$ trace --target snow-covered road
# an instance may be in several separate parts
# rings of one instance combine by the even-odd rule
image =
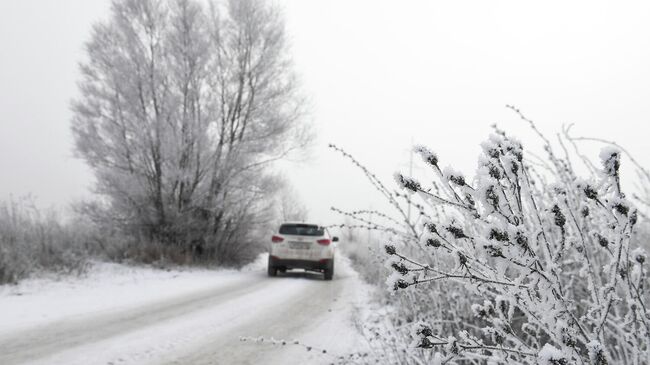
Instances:
[[[0,364],[241,364],[332,363],[336,357],[364,347],[353,323],[355,308],[365,305],[367,289],[343,257],[337,263],[337,272],[333,281],[323,281],[321,275],[302,272],[292,273],[276,278],[266,278],[262,258],[258,264],[241,271],[178,271],[164,272],[113,265],[82,279],[62,282],[40,280],[24,283],[17,287],[0,287]],[[264,337],[264,341],[241,341],[240,337],[255,338]],[[287,341],[286,345],[269,343],[271,338]],[[305,345],[293,345],[294,339]]]

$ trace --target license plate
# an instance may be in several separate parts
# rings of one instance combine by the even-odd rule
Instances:
[[[290,248],[295,249],[308,249],[309,247],[309,242],[289,242],[290,246]]]

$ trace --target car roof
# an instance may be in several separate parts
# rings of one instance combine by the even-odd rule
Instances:
[[[316,223],[310,222],[291,221],[287,221],[289,222],[282,222],[281,225],[299,225],[297,224],[304,225],[312,225],[320,227],[322,227],[322,225]]]

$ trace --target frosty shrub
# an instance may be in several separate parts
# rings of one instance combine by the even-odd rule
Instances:
[[[434,281],[424,285],[411,286],[407,291],[396,291],[391,277],[389,287],[391,295],[386,296],[384,290],[374,294],[376,305],[369,318],[360,319],[358,324],[368,340],[372,351],[351,354],[339,363],[368,364],[384,363],[421,364],[433,358],[430,350],[416,347],[419,336],[415,331],[420,327],[416,325],[425,322],[442,333],[454,333],[462,329],[464,325],[472,325],[471,304],[472,294],[463,287],[446,281]],[[411,194],[398,192],[390,188],[351,155],[334,145],[329,146],[340,153],[362,171],[373,187],[383,195],[394,210],[389,213],[365,210],[346,212],[336,208],[331,209],[343,216],[345,223],[337,225],[343,232],[344,239],[351,235],[355,238],[355,233],[375,232],[369,245],[357,238],[344,250],[352,261],[353,265],[367,282],[383,286],[387,276],[396,270],[403,270],[403,264],[392,260],[393,256],[386,257],[385,247],[375,240],[401,242],[400,249],[401,254],[411,257],[426,257],[433,262],[437,262],[437,258],[427,245],[420,245],[422,232],[421,225],[425,217],[424,206],[414,201]],[[445,206],[435,206],[427,214],[438,217],[444,214]],[[417,212],[410,218],[408,213],[409,205]],[[379,245],[381,252],[374,248]]]
[[[30,198],[5,202],[0,202],[0,284],[14,283],[38,272],[52,272],[65,274],[82,273],[85,269],[89,252],[86,239],[88,236],[82,227],[71,223],[67,225],[63,224],[58,216],[52,211],[43,212],[36,208]]]
[[[356,219],[349,217],[355,217],[359,219],[364,215],[369,215],[374,214],[374,217],[380,217],[380,212],[365,210],[347,213],[333,207],[332,210],[345,216],[345,223],[332,225],[328,228],[339,229],[342,243],[339,248],[345,256],[349,258],[353,267],[362,277],[367,282],[374,285],[382,284],[388,271],[383,265],[384,258],[385,254],[379,238],[382,234],[376,234],[375,230],[367,218],[363,224]]]
[[[636,176],[635,192],[631,196],[632,200],[636,203],[639,210],[638,214],[647,220],[650,210],[650,170],[640,164],[630,152],[616,142],[600,138],[597,138],[571,135],[571,124],[563,129],[563,135],[573,146],[577,154],[585,163],[585,165],[593,171],[594,167],[586,158],[579,153],[578,143],[587,142],[593,142],[612,147],[620,151],[621,155],[627,158],[634,168],[634,172]]]
[[[495,132],[483,144],[476,177],[469,178],[451,168],[441,168],[438,156],[422,145],[414,148],[435,175],[435,181],[428,186],[407,175],[396,174],[395,179],[404,193],[392,192],[362,167],[371,181],[404,216],[399,200],[418,201],[419,218],[379,229],[389,232],[390,242],[385,247],[391,274],[387,282],[392,290],[405,293],[395,300],[397,316],[392,319],[393,332],[384,336],[383,342],[406,344],[405,354],[397,355],[403,363],[439,363],[548,364],[647,364],[650,356],[650,312],[644,300],[644,285],[647,281],[646,256],[643,250],[632,245],[638,218],[637,210],[621,189],[621,150],[610,146],[601,150],[599,171],[581,179],[567,158],[558,158],[544,136],[547,159],[531,161],[520,142],[495,128]]]

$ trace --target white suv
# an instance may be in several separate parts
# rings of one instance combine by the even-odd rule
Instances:
[[[283,272],[289,269],[302,269],[314,271],[323,272],[325,280],[332,280],[334,269],[334,260],[337,237],[330,237],[329,232],[325,228],[315,224],[299,223],[285,223],[280,226],[278,231],[271,239],[271,246],[268,264],[268,276],[276,276],[278,270]]]

